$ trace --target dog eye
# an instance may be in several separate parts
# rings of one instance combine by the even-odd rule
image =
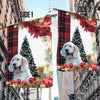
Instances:
[[[65,47],[67,46],[66,44]]]
[[[19,60],[18,57],[17,60]]]
[[[73,47],[71,45],[68,47]]]

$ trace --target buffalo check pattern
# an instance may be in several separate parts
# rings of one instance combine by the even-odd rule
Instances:
[[[57,54],[57,65],[63,65],[65,60],[64,57],[61,56],[60,51],[62,48],[63,44],[69,41],[70,41],[70,16],[65,13],[67,12],[59,10],[58,13],[58,41]]]
[[[14,25],[13,26],[9,26],[7,29],[7,61],[6,74],[6,80],[9,81],[7,80],[12,80],[13,76],[13,73],[12,73],[8,71],[8,67],[13,56],[17,54],[18,52],[18,28],[15,28]]]

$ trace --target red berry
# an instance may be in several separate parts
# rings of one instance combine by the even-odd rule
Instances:
[[[45,77],[41,80],[43,80],[43,83],[45,83],[45,80],[48,78]]]
[[[42,83],[43,85],[43,80],[42,80],[38,83],[39,87]]]
[[[65,64],[64,67],[65,68],[67,68],[69,66]]]
[[[85,69],[82,70],[85,71]]]
[[[80,65],[82,68],[85,64],[86,63],[80,63]]]
[[[19,84],[21,84],[21,79],[17,79],[16,83],[17,82]]]
[[[95,70],[97,69],[97,64],[96,63],[92,63],[91,66],[92,69]]]
[[[12,80],[11,84],[15,84],[17,82],[14,80]]]
[[[19,87],[22,88],[22,86]]]
[[[74,66],[77,70],[79,67],[80,66],[74,65]]]
[[[87,69],[91,68],[90,64],[87,68],[89,68]]]
[[[33,82],[35,79],[36,78],[32,77],[30,78],[29,78],[28,82],[33,83]]]
[[[48,85],[50,88],[53,84],[53,80],[54,79],[50,78],[48,80]]]
[[[36,84],[36,81],[34,79],[33,83]]]
[[[34,84],[33,88],[37,87],[35,86]]]
[[[24,85],[27,85],[27,82],[23,80],[22,83],[24,83]]]
[[[71,62],[68,66],[71,68],[73,68],[73,64]]]
[[[44,26],[48,26],[51,25],[51,18],[47,17],[45,17],[43,24]]]
[[[46,79],[44,84],[47,86],[45,87],[48,87],[49,83],[48,79],[47,81]]]
[[[87,65],[83,65],[84,69],[86,66]]]
[[[75,71],[73,68],[72,71]]]

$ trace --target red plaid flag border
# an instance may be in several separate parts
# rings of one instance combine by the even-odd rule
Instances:
[[[13,77],[13,73],[12,73],[8,71],[8,67],[13,56],[17,54],[18,52],[18,28],[14,28],[14,24],[13,26],[9,26],[7,29],[7,61],[6,74],[6,80],[9,81],[7,80],[12,80]]]
[[[63,11],[59,10],[58,13],[58,42],[57,55],[57,65],[63,65],[65,61],[64,57],[61,56],[60,51],[62,48],[64,43],[68,42],[69,40],[70,42],[70,16],[68,15],[66,15],[66,11]]]

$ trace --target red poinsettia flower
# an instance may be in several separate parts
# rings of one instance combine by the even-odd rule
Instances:
[[[90,66],[93,70],[96,70],[97,68],[97,64],[95,63],[91,63]]]
[[[43,27],[43,23],[38,22],[37,24],[41,27]]]
[[[44,27],[47,26],[51,25],[51,18],[47,17],[45,17],[44,20],[43,25]]]
[[[19,25],[23,26],[23,24],[25,28],[26,27],[30,26],[30,22],[28,21],[24,22],[23,22]]]
[[[95,19],[91,18],[90,17],[91,20],[88,19],[87,22],[91,25],[96,26],[96,22]]]

